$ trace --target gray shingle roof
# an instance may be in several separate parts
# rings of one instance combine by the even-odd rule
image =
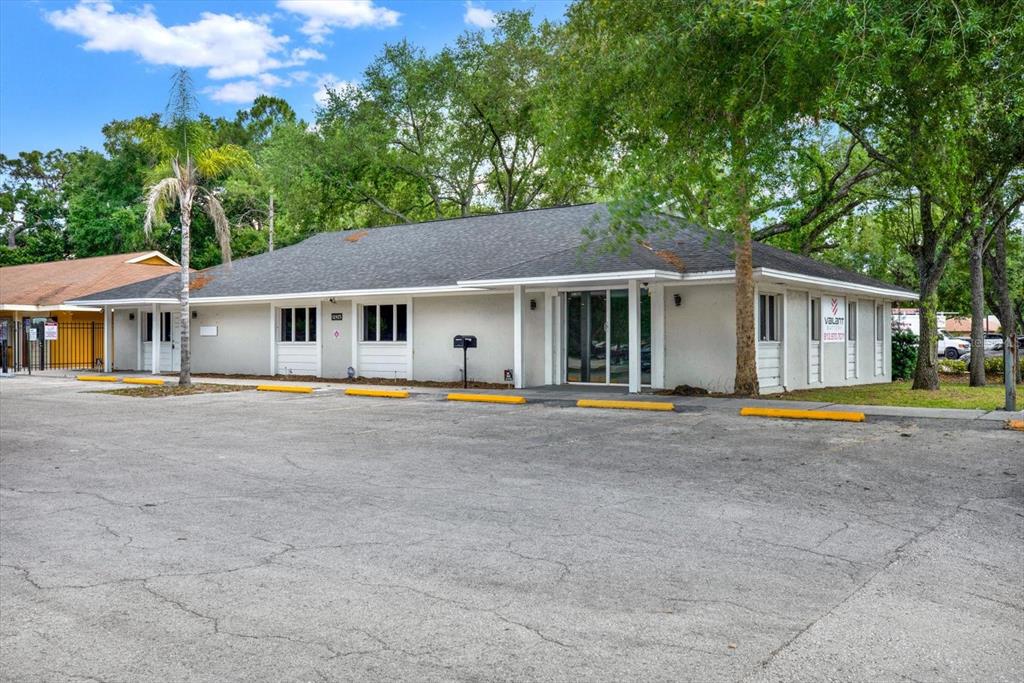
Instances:
[[[724,235],[708,232],[666,216],[660,219],[679,223],[671,236],[654,236],[628,253],[611,253],[583,233],[608,226],[609,214],[605,204],[589,204],[398,225],[357,231],[320,233],[294,245],[202,271],[192,277],[203,281],[192,293],[193,299],[245,296],[264,296],[357,290],[456,286],[458,281],[637,271],[653,269],[696,273],[732,269],[731,241]],[[883,282],[762,244],[754,244],[754,266],[872,286],[899,289]],[[93,294],[81,300],[120,300],[176,298],[179,285],[177,274]]]

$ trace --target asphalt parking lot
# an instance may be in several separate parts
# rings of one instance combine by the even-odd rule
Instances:
[[[1020,681],[1024,676],[1024,439],[1021,434],[954,421],[878,419],[864,424],[771,421],[716,411],[656,413],[355,398],[324,391],[310,396],[249,392],[143,399],[89,393],[100,388],[66,380],[17,378],[0,382],[0,679],[14,681],[620,680],[725,681],[911,680]]]

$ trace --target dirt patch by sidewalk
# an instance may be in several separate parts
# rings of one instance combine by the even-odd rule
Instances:
[[[463,388],[463,383],[459,381],[448,382],[440,381],[416,381],[403,379],[369,378],[360,377],[354,378],[323,378],[314,376],[296,375],[283,375],[271,376],[240,374],[204,373],[195,377],[246,380],[269,381],[292,381],[322,383],[389,386],[403,386],[437,388]],[[468,388],[482,389],[511,390],[513,386],[509,384],[472,381],[468,383]]]
[[[156,398],[174,396],[182,396],[199,394],[220,393],[255,390],[255,386],[227,384],[198,383],[184,387],[176,385],[151,386],[137,386],[93,392],[124,396],[146,398]]]

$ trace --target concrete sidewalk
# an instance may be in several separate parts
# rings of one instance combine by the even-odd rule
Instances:
[[[735,413],[743,406],[752,405],[762,407],[861,412],[867,416],[962,420],[967,421],[1001,422],[1024,419],[1024,411],[1016,411],[863,405],[761,398],[752,399],[724,397],[659,395],[649,391],[639,394],[629,394],[622,387],[568,385],[533,387],[517,390],[435,387],[418,386],[413,384],[376,384],[352,382],[293,380],[278,377],[254,378],[233,378],[196,374],[192,376],[196,382],[245,385],[270,384],[289,386],[310,386],[316,391],[342,391],[347,388],[359,388],[388,390],[403,389],[410,391],[410,396],[440,399],[450,392],[463,392],[500,395],[514,394],[525,397],[529,402],[553,405],[570,405],[581,399],[655,400],[673,403],[680,412],[708,411]],[[57,370],[33,373],[33,377],[73,378],[84,372]],[[131,372],[108,373],[118,377],[153,377],[151,373]],[[159,375],[170,383],[177,382],[174,374]],[[88,374],[103,375],[102,371]]]

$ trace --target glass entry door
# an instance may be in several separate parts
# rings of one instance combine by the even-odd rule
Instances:
[[[566,382],[610,384],[628,384],[629,374],[628,289],[607,289],[566,293]],[[650,297],[644,288],[641,292],[641,359],[642,383],[650,383]]]

